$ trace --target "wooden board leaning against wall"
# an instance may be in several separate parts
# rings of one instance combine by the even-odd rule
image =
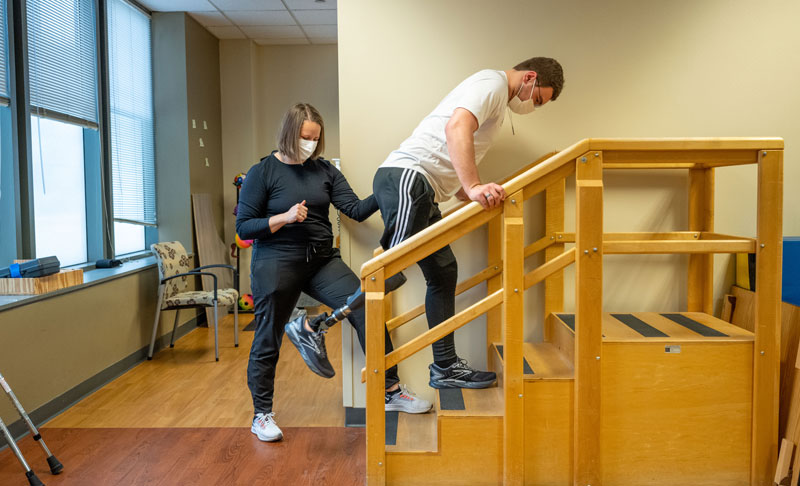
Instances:
[[[781,356],[780,379],[779,430],[779,437],[783,439],[781,447],[781,457],[791,457],[791,448],[800,444],[800,368],[800,362],[798,362],[798,349],[800,342],[800,307],[783,302],[781,306]],[[755,292],[733,285],[730,294],[725,296],[723,300],[722,319],[747,330],[754,331],[755,299]],[[791,484],[796,484],[800,476],[800,453],[795,452],[793,463]],[[786,466],[779,462],[776,483],[780,483],[778,476],[785,474]]]

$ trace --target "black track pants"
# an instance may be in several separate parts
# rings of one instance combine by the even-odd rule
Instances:
[[[373,192],[378,203],[385,227],[380,243],[385,250],[398,244],[414,234],[442,219],[442,215],[434,199],[434,192],[423,175],[410,169],[396,168],[379,168],[373,180]],[[417,263],[426,279],[427,289],[425,302],[428,325],[431,329],[455,314],[455,293],[458,276],[457,263],[454,255],[448,244]],[[434,361],[441,366],[452,364],[457,359],[453,334],[451,333],[433,344]]]
[[[254,248],[251,269],[251,285],[254,297],[256,328],[250,352],[247,374],[248,385],[252,395],[255,413],[268,413],[272,411],[275,375],[284,328],[302,291],[333,309],[343,306],[350,295],[360,288],[360,281],[340,257],[337,249],[320,249],[307,261],[306,247],[291,249],[276,249],[268,247]],[[365,313],[363,307],[352,312],[347,318],[356,331],[362,350],[365,345]],[[397,368],[393,367],[386,372],[386,388],[399,382]],[[393,350],[390,338],[386,330],[386,354]]]

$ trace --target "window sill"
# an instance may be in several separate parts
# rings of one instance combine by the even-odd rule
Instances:
[[[13,308],[34,303],[38,301],[80,290],[112,280],[123,277],[152,268],[157,266],[157,261],[155,257],[151,255],[146,257],[127,261],[118,267],[110,268],[103,268],[99,269],[90,264],[85,267],[83,284],[43,294],[35,295],[0,295],[0,312]],[[69,268],[81,268],[80,265]]]

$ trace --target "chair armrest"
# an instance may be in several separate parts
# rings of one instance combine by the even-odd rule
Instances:
[[[191,270],[192,272],[200,270],[202,270],[210,268],[227,268],[231,270],[235,273],[238,273],[235,267],[231,265],[221,264],[214,264],[210,265],[207,265],[199,267],[196,268]]]
[[[225,268],[229,269],[233,271],[234,285],[238,294],[239,290],[239,273],[237,269],[232,265],[220,264],[213,264],[211,265],[207,265],[195,268],[192,272],[205,269],[212,268]]]
[[[215,274],[208,272],[203,272],[189,271],[191,272],[181,273],[165,278],[161,280],[161,284],[167,283],[165,282],[174,278],[185,276],[199,276],[197,275],[205,276],[209,276],[213,278],[214,292],[214,300],[217,301],[217,277]]]

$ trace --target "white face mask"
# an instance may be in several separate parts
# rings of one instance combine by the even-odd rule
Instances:
[[[536,79],[532,84],[531,92],[531,96],[527,100],[523,101],[519,98],[524,84],[520,86],[519,92],[509,101],[508,106],[512,112],[523,115],[528,114],[534,111],[536,107],[533,100],[533,90],[535,89]]]
[[[301,138],[299,141],[299,151],[300,161],[298,162],[303,162],[309,158],[314,152],[317,146],[317,141],[306,140]]]

